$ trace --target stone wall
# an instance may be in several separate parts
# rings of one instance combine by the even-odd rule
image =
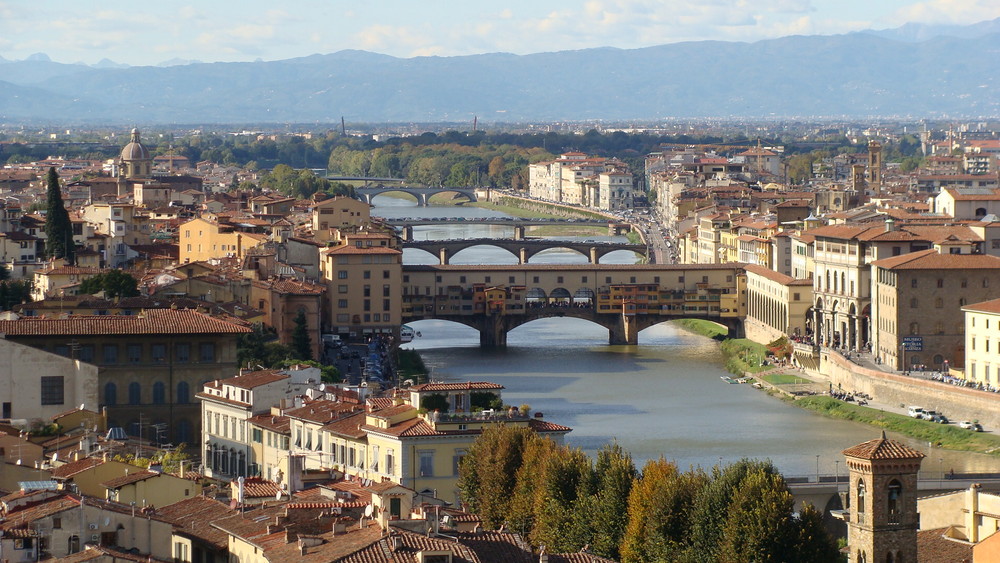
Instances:
[[[894,405],[914,405],[941,412],[954,422],[962,420],[979,420],[984,426],[992,428],[1000,427],[1000,394],[959,387],[945,383],[873,370],[856,365],[835,352],[825,349],[821,351],[820,373],[828,378],[834,387],[840,387],[844,390],[869,394],[878,402]]]
[[[744,320],[744,327],[746,338],[758,343],[767,344],[772,342],[784,336],[783,332],[775,329],[755,319],[748,317]]]

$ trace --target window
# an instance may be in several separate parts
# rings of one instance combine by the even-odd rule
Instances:
[[[918,286],[918,280],[916,279],[911,279],[911,288],[917,288]]]
[[[338,308],[347,308],[348,306],[348,300],[346,299],[339,299],[338,302]]]
[[[129,405],[137,405],[141,404],[141,385],[137,382],[133,382],[128,385]]]
[[[79,347],[78,356],[79,360],[84,362],[93,363],[95,356],[95,349],[94,345],[89,344],[87,345],[82,345]]]
[[[141,362],[142,358],[142,344],[127,344],[127,361],[132,364],[137,364]]]
[[[263,443],[263,431],[258,428],[252,428],[251,434],[252,438],[251,438],[253,442],[259,443]]]
[[[344,294],[343,293],[348,293],[348,285],[338,285],[338,293]]]
[[[215,344],[209,342],[207,343],[200,343],[199,348],[199,357],[201,362],[215,362]]]
[[[419,461],[419,473],[421,477],[430,477],[434,476],[434,451],[418,451]]]
[[[918,302],[917,298],[911,298],[910,303],[910,308],[918,308]]]
[[[109,406],[115,406],[117,402],[117,391],[115,383],[108,382],[104,387],[104,400],[103,404]]]
[[[857,511],[859,515],[858,521],[861,521],[860,514],[866,512],[866,504],[865,500],[866,494],[866,490],[865,483],[863,479],[859,479],[857,485]]]
[[[165,386],[163,382],[156,382],[153,386],[153,404],[163,404],[166,402],[165,397]]]
[[[901,484],[897,479],[890,482],[887,491],[887,504],[888,522],[891,524],[898,524],[901,520],[902,498],[902,488]]]
[[[395,474],[394,457],[394,451],[391,449],[387,449],[386,456],[385,473],[391,475]]]
[[[371,279],[371,271],[369,270],[365,270],[363,273],[363,279]]]
[[[166,359],[166,346],[163,344],[152,344],[151,349],[152,361],[155,363],[164,363]]]
[[[64,376],[43,376],[40,378],[41,386],[41,405],[60,405],[64,404]]]
[[[944,284],[944,280],[941,278],[939,278],[936,280],[937,288],[943,288]]]
[[[348,279],[348,271],[344,270],[338,270],[337,275],[338,279]]]
[[[190,397],[189,386],[187,382],[182,381],[177,384],[177,389],[175,401],[178,404],[186,404],[190,402]]]
[[[118,363],[118,346],[114,344],[105,344],[102,349],[103,359],[103,364],[109,364],[113,365]]]
[[[189,343],[180,343],[175,345],[176,362],[181,363],[188,363],[190,360],[190,352],[191,352]]]

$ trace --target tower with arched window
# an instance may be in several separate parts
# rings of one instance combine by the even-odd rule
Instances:
[[[917,476],[924,454],[901,443],[888,439],[883,431],[880,438],[859,444],[843,451],[850,476],[848,533],[849,559],[850,563],[915,563],[917,559],[917,532],[919,525],[917,509]]]

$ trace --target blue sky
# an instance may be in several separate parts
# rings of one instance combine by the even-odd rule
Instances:
[[[462,55],[501,51],[521,54],[606,46],[632,48],[692,40],[752,41],[796,34],[831,34],[896,27],[906,22],[967,24],[1000,17],[1000,0],[511,0],[487,3],[481,0],[234,0],[125,1],[115,0],[0,0],[0,57],[19,60],[35,53],[44,52],[55,61],[95,63],[104,58],[132,65],[148,65],[179,58],[206,62],[275,60],[355,48],[401,57]]]

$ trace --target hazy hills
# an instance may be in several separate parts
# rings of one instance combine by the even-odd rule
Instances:
[[[497,53],[458,57],[424,57],[405,59],[352,50],[279,61],[243,63],[200,63],[122,68],[109,60],[93,66],[55,63],[40,55],[24,61],[0,61],[0,121],[143,123],[338,122],[342,114],[349,121],[470,121],[474,115],[483,120],[517,121],[606,119],[611,120],[680,117],[887,116],[1000,116],[1000,19],[963,28],[919,26],[834,36],[796,36],[752,43],[700,41],[629,50],[605,48],[524,55]]]

